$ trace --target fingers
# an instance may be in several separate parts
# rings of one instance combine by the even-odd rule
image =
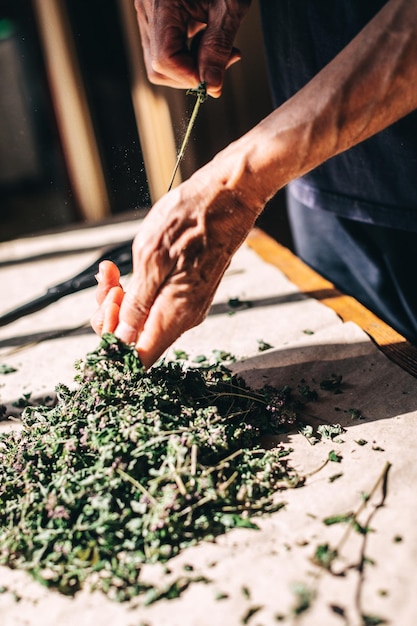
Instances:
[[[111,288],[119,285],[120,275],[120,271],[114,263],[108,260],[100,262],[99,271],[96,277],[98,285],[96,292],[96,300],[99,306],[101,305]]]
[[[118,322],[120,306],[123,299],[124,293],[119,281],[120,273],[116,265],[110,261],[103,261],[99,267],[99,271],[96,277],[98,284],[96,292],[96,300],[99,306],[96,312],[91,319],[91,324],[95,332],[99,335],[108,332],[114,332]]]
[[[136,344],[136,348],[143,365],[147,368],[157,361],[179,336],[191,328],[202,322],[205,317],[213,295],[208,295],[197,288],[183,288],[175,284],[168,283],[158,295],[150,311]]]
[[[221,95],[225,70],[241,58],[239,50],[233,44],[238,28],[250,5],[250,0],[212,0],[208,2],[188,2],[184,0],[152,2],[152,0],[136,0],[135,4],[147,73],[151,82],[177,88],[186,88],[195,87],[202,81],[206,81],[208,94],[216,98]]]
[[[251,3],[240,0],[231,0],[227,3],[222,0],[215,0],[209,3],[207,26],[201,38],[198,56],[198,65],[201,80],[206,82],[208,93],[213,97],[220,97],[222,89],[225,70],[238,61],[241,57],[239,50],[233,46],[234,40],[240,25]]]
[[[149,80],[153,83],[182,89],[196,87],[200,81],[196,59],[189,51],[188,46],[189,32],[194,33],[200,28],[192,13],[187,14],[187,9],[181,6],[185,3],[179,2],[173,7],[171,2],[166,2],[155,8],[154,3],[147,0],[136,0],[135,5],[143,50],[145,64]]]
[[[121,286],[116,286],[109,289],[109,291],[94,315],[91,320],[91,325],[94,331],[100,336],[106,333],[113,333],[118,325],[120,308],[124,295],[123,290]]]

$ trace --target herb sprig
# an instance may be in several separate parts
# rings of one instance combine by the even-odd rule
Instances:
[[[149,592],[149,586],[140,579],[142,564],[168,560],[186,547],[240,526],[254,528],[253,516],[278,509],[284,504],[275,498],[278,488],[300,484],[302,480],[288,464],[288,450],[280,447],[266,451],[261,445],[262,437],[292,425],[298,416],[289,388],[278,391],[268,387],[254,391],[221,364],[201,368],[187,367],[177,362],[167,362],[145,371],[133,348],[121,344],[113,335],[105,335],[98,348],[78,364],[74,390],[62,385],[57,388],[56,406],[29,407],[24,410],[22,431],[0,435],[0,563],[30,571],[37,580],[71,595],[87,580],[113,598],[123,600]]]

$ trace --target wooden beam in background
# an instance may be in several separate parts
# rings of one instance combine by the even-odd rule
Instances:
[[[168,103],[163,88],[151,85],[147,77],[143,57],[142,49],[133,0],[118,0],[119,7],[125,34],[125,40],[127,47],[131,72],[132,88],[132,98],[149,187],[152,203],[166,193],[176,161],[176,145]],[[178,173],[175,179],[177,185],[181,180]]]
[[[98,148],[76,55],[74,43],[65,8],[64,0],[32,0],[43,48],[53,104],[72,189],[78,206],[83,218],[89,221],[101,220],[110,213],[110,205],[105,180]]]

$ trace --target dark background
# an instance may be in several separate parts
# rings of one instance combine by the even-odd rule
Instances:
[[[30,0],[0,0],[0,241],[78,224],[83,218],[72,192],[50,93],[41,43],[33,5]],[[55,0],[65,4],[101,160],[112,216],[127,216],[138,207],[147,208],[151,205],[131,96],[128,54],[121,22],[118,3],[126,0]],[[272,108],[268,88],[258,16],[255,10],[242,27],[238,44],[243,51],[243,60],[228,72],[223,96],[218,100],[209,99],[201,108],[183,166],[186,177],[212,157],[215,153],[267,115]],[[266,209],[258,222],[265,230],[285,243],[290,242],[283,194],[279,194]],[[193,104],[187,97],[180,111],[177,104],[172,111],[173,122],[177,143],[181,141],[183,129]]]

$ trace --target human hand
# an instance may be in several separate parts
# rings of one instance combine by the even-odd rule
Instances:
[[[208,94],[214,97],[221,95],[225,70],[240,59],[240,51],[233,44],[238,28],[250,5],[250,0],[158,0],[134,0],[144,53],[145,64],[150,81],[157,84],[180,88],[194,88],[201,82],[206,82]]]
[[[149,368],[183,332],[200,323],[206,315],[220,280],[235,251],[242,242],[252,226],[256,215],[253,210],[243,204],[241,197],[217,184],[214,189],[207,174],[207,167],[158,201],[143,222],[133,244],[133,274],[125,293],[119,283],[119,272],[113,263],[106,261],[101,264],[98,279],[97,300],[99,307],[92,320],[92,326],[97,333],[112,332],[126,343],[135,344],[143,364]]]

